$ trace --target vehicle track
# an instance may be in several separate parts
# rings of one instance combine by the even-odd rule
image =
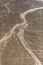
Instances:
[[[5,35],[0,41],[0,45],[1,47],[2,43],[6,41],[11,37],[12,37],[13,34],[15,34],[15,29],[19,27],[21,30],[19,31],[19,35],[17,32],[17,35],[21,42],[24,47],[34,60],[35,61],[35,65],[42,65],[40,61],[39,60],[32,51],[28,46],[26,42],[23,37],[24,34],[22,35],[21,31],[22,32],[24,33],[24,29],[23,31],[25,24],[26,26],[27,22],[25,18],[25,16],[29,13],[33,12],[37,10],[43,9],[43,7],[38,7],[40,8],[36,8],[28,10],[20,14],[20,17],[23,22],[23,23],[18,24],[16,25],[6,34]],[[5,44],[2,45],[5,45],[6,47],[6,42]],[[22,36],[20,36],[21,34]],[[0,62],[1,62],[1,61],[0,60]]]

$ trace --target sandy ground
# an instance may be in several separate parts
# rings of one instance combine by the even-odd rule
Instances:
[[[3,38],[3,37],[6,33],[10,31],[15,24],[20,23],[22,22],[20,18],[20,14],[23,12],[33,8],[39,7],[43,7],[43,2],[41,2],[34,0],[0,0],[0,39]],[[3,43],[0,47],[0,53],[2,52],[2,57],[1,54],[0,54],[1,58],[0,61],[1,59],[1,61],[0,65],[35,65],[35,63],[30,54],[28,54],[24,47],[23,48],[22,44],[19,44],[22,42],[18,41],[18,38],[13,36],[6,42],[3,42]],[[25,30],[24,35],[25,39],[30,47],[31,49],[38,58],[42,64],[43,65],[43,32],[39,33],[40,32],[38,31],[43,31],[43,10],[39,10],[41,11],[37,11],[33,13],[28,14],[26,17],[26,19],[28,23],[30,26],[28,26],[28,30],[30,30],[30,32],[29,32]],[[8,43],[7,44],[7,46],[3,46],[4,43]],[[37,22],[38,20],[38,24]],[[40,22],[41,20],[41,24]],[[38,32],[36,32],[37,30]]]

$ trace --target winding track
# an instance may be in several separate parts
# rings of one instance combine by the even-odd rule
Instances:
[[[23,35],[24,32],[23,28],[24,26],[27,22],[25,18],[25,16],[29,13],[33,12],[37,10],[43,9],[43,7],[38,7],[40,8],[36,8],[28,10],[20,14],[20,17],[23,22],[24,23],[17,24],[6,34],[5,35],[0,41],[0,46],[1,46],[3,42],[7,41],[11,36],[12,38],[13,32],[15,34],[16,33],[15,30],[16,28],[21,27],[21,29],[17,34],[17,35],[20,40],[22,44],[26,50],[31,56],[35,62],[35,65],[42,65],[40,61],[39,60],[32,51],[28,46],[26,42],[23,37],[24,34]],[[6,46],[6,42],[4,45]],[[23,34],[22,36],[19,35]],[[23,33],[21,33],[22,31]],[[1,63],[1,60],[0,62]],[[1,65],[2,64],[0,64],[0,65]]]
[[[18,39],[19,38],[22,44],[27,51],[31,56],[35,62],[35,65],[42,65],[40,61],[35,55],[29,47],[25,40],[24,39],[22,35],[24,34],[22,33],[23,31],[22,29],[18,35]],[[36,8],[28,10],[21,14],[20,16],[23,22],[24,20],[25,24],[27,22],[25,18],[25,16],[29,13],[34,12],[34,11],[43,9],[43,7],[38,7],[40,8]]]

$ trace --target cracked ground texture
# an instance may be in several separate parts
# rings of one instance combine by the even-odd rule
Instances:
[[[0,0],[0,39],[8,32],[10,31],[15,24],[20,23],[22,22],[20,18],[20,14],[23,12],[28,10],[32,8],[39,7],[43,7],[43,2],[39,2],[36,0]],[[3,46],[4,42],[3,43],[1,47],[0,48],[0,54],[2,51],[3,55],[2,53],[2,58],[0,60],[1,60],[1,64],[4,65],[35,65],[34,61],[33,60],[29,54],[28,56],[28,54],[24,48],[20,43],[17,38],[12,37],[12,38],[8,40],[9,41],[4,43],[8,43],[6,47]],[[33,19],[35,19],[35,21],[38,21],[40,22],[41,19],[43,22],[43,16],[42,12],[43,12],[41,9],[41,12],[39,11],[34,12],[36,13],[32,13],[26,16],[26,19],[27,21],[30,25],[31,32],[33,30],[35,34],[33,34],[33,38],[31,35],[30,37],[30,32],[28,33],[29,32],[25,30],[24,34],[25,33],[24,35],[25,39],[32,50],[36,55],[38,57],[42,64],[43,65],[43,44],[42,42],[42,44],[41,43],[40,45],[41,41],[38,41],[37,39],[39,39],[40,35],[39,37],[40,33],[38,32],[39,33],[35,33],[35,29],[38,29],[39,31],[40,27],[39,25],[39,29],[37,28],[39,24],[40,25],[40,23],[37,24],[36,22],[34,24],[33,23],[33,21],[32,23]],[[36,28],[33,28],[32,30],[31,25],[33,25],[34,26],[36,24],[37,25]],[[43,37],[43,34],[43,33],[41,33],[41,37]],[[31,22],[28,22],[28,18],[29,19]],[[34,37],[34,35],[37,35],[37,37]],[[43,38],[39,40],[41,40],[42,40],[42,41],[43,42],[43,41]],[[43,27],[41,27],[42,30],[43,28]],[[29,40],[30,42],[31,43],[28,42]],[[37,41],[39,42],[37,43],[36,41]],[[37,14],[40,13],[41,13],[41,14]],[[37,18],[38,17],[40,18]]]

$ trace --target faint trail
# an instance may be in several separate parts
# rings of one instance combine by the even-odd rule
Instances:
[[[11,38],[14,33],[15,36],[16,31],[15,31],[18,27],[20,30],[18,35],[17,33],[17,35],[21,42],[24,47],[34,60],[36,65],[42,65],[40,61],[39,60],[31,50],[28,46],[26,42],[23,37],[24,33],[24,27],[27,23],[26,18],[25,20],[25,16],[29,13],[33,12],[37,10],[43,9],[43,7],[38,7],[40,8],[36,8],[28,10],[20,14],[20,17],[23,22],[23,23],[18,24],[14,25],[12,29],[7,33],[6,33],[4,37],[3,35],[3,37],[0,41],[0,45],[1,47],[2,43],[6,41],[10,38]],[[9,13],[9,9],[6,4],[5,6],[8,10]],[[5,45],[5,47],[7,43],[6,43],[2,44]],[[23,35],[22,33],[23,31]],[[21,35],[23,36],[20,36]]]
[[[11,3],[9,3],[1,5],[4,6],[8,11],[8,13],[11,13],[11,11],[9,7],[7,6]]]

